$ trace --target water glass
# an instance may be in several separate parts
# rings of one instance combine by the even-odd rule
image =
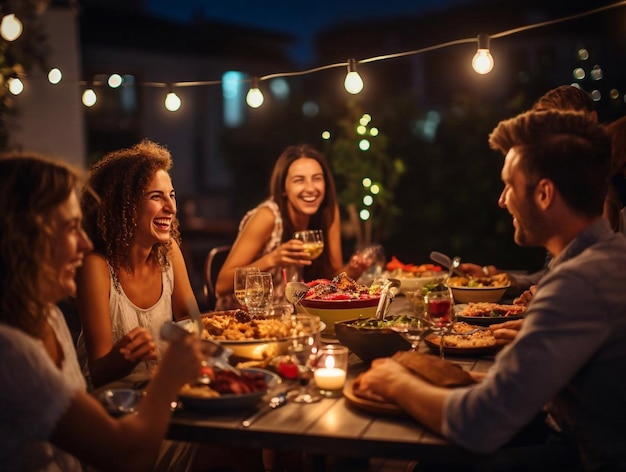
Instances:
[[[235,269],[234,280],[234,297],[239,303],[242,307],[246,308],[245,299],[246,280],[248,273],[255,272],[259,272],[259,268],[251,266],[249,267],[238,267]]]
[[[271,307],[273,298],[273,283],[272,274],[268,272],[251,272],[247,274],[245,289],[245,305],[249,312],[253,316],[263,316],[267,315]]]

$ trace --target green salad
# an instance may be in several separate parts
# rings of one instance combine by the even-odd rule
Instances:
[[[406,315],[392,315],[387,317],[383,320],[379,320],[374,318],[365,318],[354,321],[349,325],[360,328],[375,329],[391,328],[395,326],[410,326],[419,327],[420,319]]]

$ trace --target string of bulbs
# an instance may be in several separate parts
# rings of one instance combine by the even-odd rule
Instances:
[[[516,28],[493,34],[480,33],[476,38],[459,39],[415,50],[379,56],[358,60],[351,58],[344,62],[336,63],[299,71],[276,73],[244,79],[241,82],[249,82],[250,86],[246,98],[247,104],[254,109],[260,107],[264,101],[264,96],[260,88],[260,83],[271,79],[306,75],[334,68],[346,67],[347,71],[344,81],[344,89],[351,94],[358,94],[364,89],[364,83],[357,70],[357,65],[415,55],[461,44],[477,43],[477,50],[472,59],[472,68],[479,74],[487,74],[493,70],[494,60],[489,49],[490,41],[529,30],[574,20],[626,5],[626,0],[622,0],[615,3],[573,15]],[[169,83],[159,82],[142,82],[141,86],[163,88],[167,90],[164,104],[166,109],[172,112],[179,110],[182,105],[182,101],[175,92],[174,88],[221,85],[222,80],[188,81]],[[23,33],[23,24],[15,14],[11,13],[3,16],[0,26],[0,35],[7,41],[14,41]],[[82,95],[82,103],[88,107],[94,106],[98,98],[93,86],[104,85],[105,82],[77,81],[78,84],[87,86]],[[8,90],[16,96],[24,90],[24,84],[19,77],[13,77],[7,80]],[[63,75],[59,68],[53,68],[48,73],[48,79],[51,84],[55,85],[61,82]],[[113,88],[123,85],[123,78],[118,74],[111,74],[105,84]]]

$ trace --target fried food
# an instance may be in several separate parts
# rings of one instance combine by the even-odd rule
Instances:
[[[526,310],[526,305],[519,305],[501,304],[486,302],[470,302],[465,308],[457,313],[456,315],[472,317],[498,317],[519,316],[524,314]]]
[[[481,329],[463,322],[457,322],[452,324],[453,333],[442,336],[432,333],[426,337],[431,342],[439,346],[443,337],[443,343],[444,347],[465,348],[491,347],[496,345],[496,340],[491,331],[487,329]]]

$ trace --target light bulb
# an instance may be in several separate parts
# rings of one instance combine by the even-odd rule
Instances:
[[[107,82],[110,88],[117,88],[121,86],[123,82],[123,79],[119,74],[115,73],[109,76]]]
[[[96,94],[94,90],[90,88],[87,88],[83,93],[82,97],[82,101],[85,106],[89,107],[93,106],[96,102],[97,98]]]
[[[349,59],[348,64],[348,72],[345,78],[344,82],[344,86],[347,91],[352,94],[357,94],[361,92],[364,86],[363,81],[360,76],[356,70],[356,61],[353,59]]]
[[[182,102],[175,92],[171,91],[167,93],[165,100],[165,108],[169,111],[174,112],[180,109]]]
[[[23,28],[22,22],[15,16],[16,15],[12,13],[4,16],[0,24],[0,35],[7,41],[14,41],[22,34]]]
[[[252,81],[251,87],[248,92],[246,97],[246,101],[249,106],[253,108],[257,108],[261,106],[264,101],[264,97],[258,86],[258,78],[253,78]]]
[[[19,78],[9,78],[8,81],[8,87],[10,92],[14,95],[18,95],[22,92],[24,88],[24,84],[22,82]]]
[[[49,71],[48,75],[48,79],[51,84],[58,84],[62,79],[62,74],[59,68],[54,68]]]
[[[475,71],[480,74],[487,74],[493,69],[494,61],[489,49],[489,36],[485,34],[478,34],[478,46],[477,51],[472,60],[472,66]]]

